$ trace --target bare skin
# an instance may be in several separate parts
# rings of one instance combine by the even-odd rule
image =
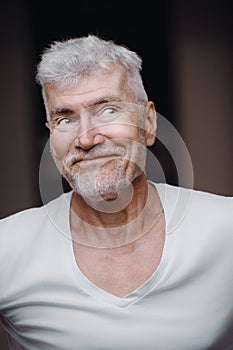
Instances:
[[[155,206],[148,208],[146,203],[144,214],[136,218],[135,222],[125,226],[116,226],[117,234],[116,238],[114,234],[114,229],[112,229],[113,234],[111,236],[111,230],[104,228],[100,229],[100,236],[105,238],[104,242],[109,248],[92,247],[87,245],[80,244],[75,238],[80,232],[80,228],[73,226],[72,230],[74,239],[73,244],[74,253],[77,264],[84,275],[97,286],[106,291],[118,297],[124,297],[142,285],[156,270],[161,260],[165,237],[165,219],[163,210],[160,202],[157,207]],[[153,202],[154,200],[158,200],[155,190],[149,186],[150,198],[149,202]],[[88,232],[84,237],[93,236],[96,231],[93,225],[93,229]],[[126,238],[126,243],[119,245],[119,241],[125,241],[121,237]],[[102,240],[97,239],[98,245],[102,247]],[[85,232],[85,223],[82,227],[82,232]],[[71,213],[71,224],[74,218]],[[148,214],[153,211],[153,216]],[[103,232],[109,233],[104,236]],[[112,241],[105,242],[109,239]],[[89,207],[89,214],[91,210]]]
[[[116,296],[121,298],[131,293],[143,284],[154,273],[160,262],[164,243],[164,227],[165,225],[164,214],[162,214],[154,228],[137,240],[121,247],[111,248],[105,248],[101,249],[84,246],[77,243],[73,242],[74,255],[77,263],[80,269],[85,276],[98,287]]]
[[[137,165],[143,156],[143,152],[138,145],[142,144],[142,135],[144,147],[153,145],[155,139],[156,121],[156,116],[153,102],[148,102],[145,106],[146,115],[144,120],[143,135],[135,120],[123,125],[93,125],[92,120],[86,112],[82,110],[100,101],[121,101],[131,103],[136,103],[125,87],[125,73],[122,67],[115,65],[111,71],[101,71],[82,80],[74,87],[67,89],[62,89],[51,84],[46,85],[47,108],[52,118],[56,118],[63,111],[80,114],[80,124],[79,129],[68,133],[62,133],[50,127],[50,140],[53,157],[60,171],[74,189],[71,203],[70,220],[74,254],[78,265],[82,272],[94,283],[99,287],[118,297],[123,297],[142,285],[154,272],[160,262],[164,244],[165,230],[165,224],[162,206],[157,193],[155,189],[148,185],[144,172],[138,172]],[[116,199],[124,199],[127,189],[131,187],[132,195],[124,208],[108,213],[98,209],[98,205],[107,202],[109,207],[115,204]],[[96,188],[96,178],[92,179],[94,172],[100,161],[104,163],[99,168],[97,186],[97,191],[101,196],[97,196],[89,202],[89,189],[93,183]],[[88,181],[83,188],[77,187],[76,177],[82,171],[82,164],[85,164],[83,182]],[[117,179],[121,187],[125,179],[133,186],[123,184],[123,190],[116,193],[114,187]],[[70,161],[76,154],[78,158],[75,163]],[[104,157],[95,156],[101,154],[100,150],[104,150]]]

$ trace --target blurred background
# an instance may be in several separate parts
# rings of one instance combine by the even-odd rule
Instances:
[[[194,173],[194,188],[224,195],[233,195],[233,163],[232,159],[233,145],[232,133],[233,129],[233,101],[232,97],[233,83],[232,65],[233,59],[232,37],[233,39],[231,1],[183,1],[154,1],[152,7],[151,2],[146,0],[140,5],[135,2],[127,2],[120,0],[116,2],[104,1],[72,1],[58,2],[41,0],[34,2],[28,0],[1,2],[0,20],[1,52],[0,58],[1,80],[1,144],[0,151],[1,167],[0,178],[1,200],[0,216],[4,217],[19,211],[42,203],[39,187],[39,163],[49,135],[45,127],[45,114],[39,87],[34,80],[35,68],[42,50],[54,40],[66,39],[91,33],[127,46],[138,53],[143,58],[143,68],[142,75],[149,98],[155,102],[157,112],[164,116],[178,131],[185,143],[191,157]],[[163,143],[159,139],[151,149],[164,170],[167,183],[178,185],[177,169],[171,156]],[[0,350],[7,349],[5,334],[1,333]]]

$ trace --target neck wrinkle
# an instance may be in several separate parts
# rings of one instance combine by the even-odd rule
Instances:
[[[135,189],[133,199],[129,205],[125,209],[118,213],[111,214],[98,212],[92,208],[91,209],[77,193],[73,194],[71,203],[70,218],[71,234],[74,242],[91,247],[106,248],[121,246],[127,244],[136,240],[146,233],[155,225],[162,213],[163,209],[156,189],[143,180],[142,183],[135,184]]]

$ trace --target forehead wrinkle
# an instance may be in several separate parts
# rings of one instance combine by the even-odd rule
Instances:
[[[82,96],[96,91],[99,90],[103,89],[103,87],[100,87],[98,88],[87,90],[84,92],[77,93],[77,92],[64,93],[61,95],[66,96],[77,96],[75,95],[80,96]]]

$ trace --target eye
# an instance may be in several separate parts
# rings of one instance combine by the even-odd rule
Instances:
[[[104,108],[101,110],[100,116],[103,117],[111,117],[118,112],[117,107],[113,106],[109,106]]]
[[[77,121],[73,118],[71,117],[67,117],[63,116],[65,117],[60,117],[55,120],[53,124],[56,129],[60,131],[67,131],[75,127]]]
[[[72,122],[71,118],[65,117],[61,118],[60,117],[57,121],[56,119],[56,125],[59,126],[65,126],[71,123],[72,123]]]
[[[107,109],[106,107],[106,112],[112,114],[116,112],[117,111],[116,107],[108,107]]]

